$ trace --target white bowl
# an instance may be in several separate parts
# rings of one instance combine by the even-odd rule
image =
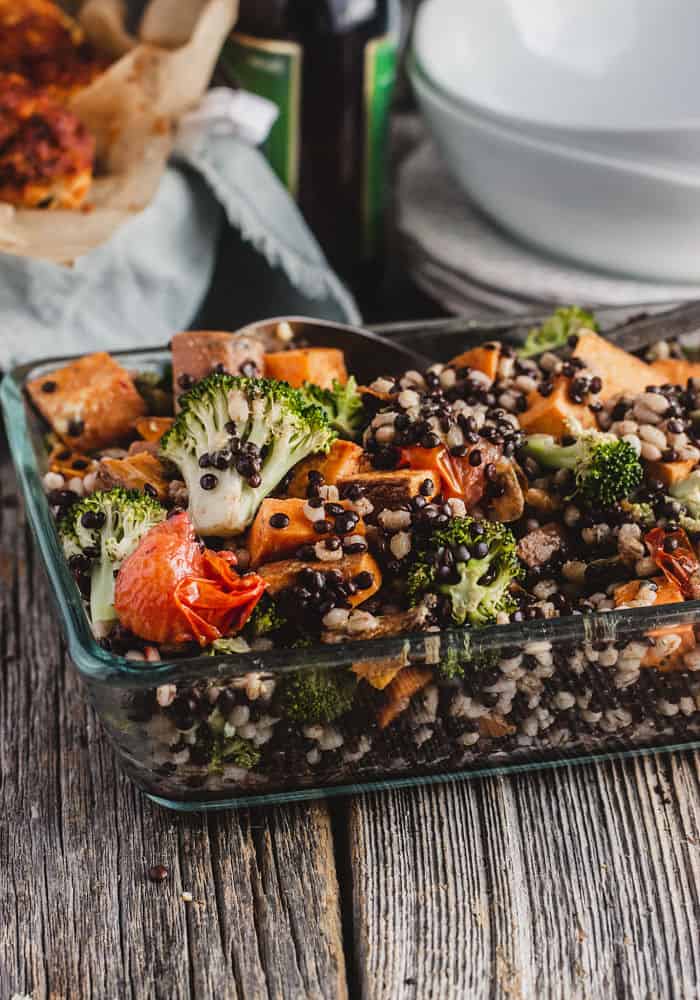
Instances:
[[[429,127],[452,174],[471,198],[490,216],[525,241],[594,268],[656,280],[695,282],[700,281],[700,181],[684,171],[635,167],[624,161],[571,149],[530,136],[466,111],[464,106],[443,96],[412,64],[411,79]]]
[[[610,131],[679,131],[700,128],[700,61],[696,52],[700,30],[700,3],[693,0],[518,0],[425,0],[419,11],[414,31],[414,51],[424,72],[450,96],[525,125],[571,131],[591,130],[602,135]]]
[[[648,129],[609,129],[567,128],[543,125],[491,111],[480,104],[456,97],[440,86],[421,65],[421,71],[430,84],[449,101],[457,103],[467,113],[547,143],[552,142],[569,148],[572,153],[591,153],[626,161],[634,167],[657,167],[673,169],[679,168],[700,178],[700,126],[659,127]],[[412,57],[420,65],[415,52]]]

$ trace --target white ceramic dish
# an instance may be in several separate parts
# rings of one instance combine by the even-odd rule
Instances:
[[[635,167],[624,160],[578,151],[528,135],[470,112],[441,93],[420,72],[414,63],[410,66],[414,88],[430,129],[453,176],[484,211],[521,239],[596,269],[666,281],[700,281],[700,182],[689,171]]]
[[[694,0],[553,0],[491,0],[481,4],[465,0],[426,0],[419,10],[414,31],[414,50],[424,71],[442,89],[456,99],[470,102],[482,109],[530,125],[568,130],[589,130],[603,134],[610,131],[662,131],[700,128],[700,61],[696,55],[700,29],[700,5]]]
[[[634,166],[657,168],[680,169],[694,173],[700,178],[700,126],[672,126],[643,129],[637,128],[611,129],[568,128],[536,124],[519,118],[497,113],[466,99],[458,99],[440,85],[421,64],[414,50],[413,57],[427,80],[450,101],[457,103],[467,113],[544,142],[553,142],[566,147],[573,153],[591,153],[623,160]]]

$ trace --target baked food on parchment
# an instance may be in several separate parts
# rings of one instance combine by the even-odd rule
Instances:
[[[87,41],[82,27],[50,0],[0,0],[0,71],[18,73],[59,101],[66,101],[74,94],[90,84],[106,67],[107,63]]]
[[[76,209],[82,206],[91,187],[95,150],[94,140],[80,120],[73,112],[17,74],[0,73],[0,202],[29,208]]]

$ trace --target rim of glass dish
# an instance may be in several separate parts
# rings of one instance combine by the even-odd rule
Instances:
[[[674,131],[689,132],[697,131],[700,127],[700,119],[686,118],[675,120],[659,120],[640,125],[632,125],[622,122],[614,124],[589,124],[573,123],[562,120],[541,121],[524,113],[500,111],[476,100],[461,96],[435,79],[422,61],[416,47],[415,28],[408,53],[408,63],[412,62],[418,67],[429,83],[454,103],[480,116],[492,116],[497,122],[512,123],[514,127],[531,127],[554,132],[561,129],[581,135],[593,132],[608,134],[616,133],[625,135],[655,132],[665,133]]]
[[[415,659],[434,664],[454,651],[464,660],[507,647],[521,646],[529,642],[578,643],[631,639],[648,630],[700,623],[700,600],[687,601],[680,605],[666,605],[656,610],[641,608],[514,623],[473,630],[456,628],[373,639],[361,639],[294,650],[284,649],[212,656],[204,654],[164,660],[157,664],[132,661],[103,649],[93,636],[80,594],[61,550],[54,523],[41,481],[42,477],[30,433],[28,417],[29,405],[22,388],[33,371],[82,355],[71,355],[58,358],[47,358],[16,366],[0,383],[0,399],[10,449],[30,523],[56,602],[70,657],[81,672],[90,679],[117,686],[146,687],[256,671],[278,674],[302,668],[341,668],[363,659],[404,658],[409,651]],[[110,352],[118,359],[167,357],[167,347],[154,347]],[[503,330],[513,328],[514,317],[504,317]],[[433,644],[436,637],[440,640],[437,655]]]
[[[480,128],[487,129],[536,149],[543,149],[556,155],[579,160],[619,172],[623,172],[655,179],[663,179],[687,186],[697,186],[700,182],[700,175],[667,166],[664,162],[648,164],[566,145],[561,137],[555,134],[556,126],[543,126],[532,120],[511,118],[457,97],[433,78],[419,61],[413,51],[406,60],[407,73],[413,85],[426,87],[435,99],[443,101],[454,113],[473,119]],[[523,130],[528,126],[552,131],[552,135],[531,134]],[[700,127],[700,120],[695,126],[688,125],[686,131],[697,131]],[[571,131],[582,135],[585,129],[571,127]],[[609,128],[608,132],[614,132],[619,130]]]

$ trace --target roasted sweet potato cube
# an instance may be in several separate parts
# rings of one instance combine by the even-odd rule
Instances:
[[[387,701],[380,709],[378,713],[378,724],[380,729],[384,729],[400,714],[408,708],[411,698],[423,688],[429,684],[433,677],[432,671],[426,668],[412,667],[407,667],[398,673],[386,689]]]
[[[121,459],[101,458],[97,470],[97,484],[100,489],[110,489],[118,486],[143,492],[155,491],[158,499],[163,500],[168,496],[168,482],[164,476],[163,466],[159,459],[148,452],[131,454]],[[152,490],[145,490],[148,485]]]
[[[132,442],[129,446],[127,454],[130,456],[142,454],[146,453],[158,457],[160,452],[160,446],[159,441],[149,441],[140,439]]]
[[[405,469],[385,472],[360,472],[350,476],[340,476],[336,484],[342,497],[346,494],[349,488],[354,485],[361,487],[374,508],[373,514],[367,516],[371,521],[384,509],[396,510],[406,504],[414,497],[420,494],[424,483],[429,479],[433,484],[433,491],[423,494],[428,501],[438,492],[439,486],[435,473],[428,470]]]
[[[663,376],[664,382],[673,385],[679,385],[685,388],[689,378],[700,378],[700,363],[674,358],[669,358],[652,362],[650,366],[654,371]]]
[[[315,531],[314,523],[307,518],[304,512],[306,500],[295,498],[284,499],[266,498],[262,503],[251,526],[247,541],[252,567],[256,568],[263,563],[293,554],[302,546],[315,543],[321,538],[329,537],[336,532],[321,536]],[[366,529],[363,521],[359,520],[357,524],[349,533],[364,535]],[[341,503],[345,510],[349,509],[349,504]],[[330,518],[331,524],[335,520]]]
[[[592,330],[583,329],[579,331],[577,345],[573,352],[574,356],[581,359],[589,369],[601,378],[603,383],[599,398],[604,401],[616,395],[625,394],[633,396],[644,392],[647,386],[662,384],[667,381],[664,375],[645,362],[607,340]]]
[[[498,373],[498,367],[501,355],[501,342],[489,342],[466,351],[452,359],[449,363],[450,367],[457,369],[464,368],[469,368],[480,371],[493,381]]]
[[[693,623],[680,623],[653,630],[647,633],[648,637],[656,643],[645,652],[641,665],[645,667],[652,667],[664,672],[683,669],[683,654],[696,646]],[[684,596],[677,585],[663,577],[657,577],[652,579],[657,587],[654,606],[684,602]],[[635,579],[617,587],[614,592],[615,607],[628,604],[635,600],[640,589],[647,581]],[[673,648],[669,650],[669,639]]]
[[[151,442],[158,442],[163,435],[172,427],[174,421],[172,417],[162,417],[148,416],[137,421],[135,426],[137,432],[144,441]]]
[[[294,584],[301,569],[310,568],[315,571],[326,572],[332,569],[337,569],[342,573],[345,580],[352,579],[361,573],[368,572],[372,577],[372,583],[370,587],[360,590],[348,598],[350,605],[357,606],[369,599],[380,588],[382,580],[381,570],[373,557],[369,553],[357,554],[331,562],[308,562],[292,559],[265,564],[259,568],[258,573],[267,583],[270,594],[274,595]]]
[[[371,686],[377,690],[383,690],[392,682],[399,672],[410,664],[408,651],[404,649],[400,653],[393,656],[359,661],[354,662],[351,669],[359,678],[364,680]]]
[[[34,404],[59,436],[74,450],[91,451],[123,440],[133,434],[136,420],[145,414],[146,407],[144,401],[135,388],[129,373],[107,353],[101,352],[83,357],[28,383],[27,390]]]
[[[692,459],[671,462],[655,461],[647,463],[647,471],[650,479],[660,480],[666,487],[670,487],[682,481],[688,477],[697,464],[696,460]]]
[[[286,492],[289,497],[306,498],[309,484],[308,475],[310,471],[315,470],[323,476],[324,483],[328,485],[335,485],[340,477],[347,477],[358,471],[363,454],[362,448],[351,442],[336,438],[327,454],[318,454],[310,456],[297,465]]]
[[[343,352],[334,348],[301,348],[288,351],[265,353],[265,376],[289,383],[292,387],[299,388],[306,381],[325,388],[331,388],[334,380],[344,384],[348,378]]]
[[[570,422],[573,418],[585,427],[596,427],[596,418],[587,405],[574,403],[569,397],[569,380],[562,376],[556,379],[551,393],[547,396],[542,396],[537,389],[532,390],[527,397],[527,409],[519,415],[520,427],[529,434],[536,433],[550,434],[558,438],[569,433]]]
[[[173,372],[173,390],[176,401],[188,386],[202,379],[217,369],[233,375],[241,373],[241,367],[251,362],[261,374],[263,370],[264,346],[262,340],[243,333],[238,334],[219,331],[185,331],[174,335],[171,341]]]
[[[490,713],[479,718],[479,729],[481,734],[492,739],[500,739],[513,734],[516,732],[516,727],[507,721],[502,715],[495,713]]]
[[[53,448],[49,457],[49,471],[62,475],[67,480],[75,477],[82,479],[89,473],[95,470],[97,463],[93,458],[80,452],[74,451],[61,443]]]

